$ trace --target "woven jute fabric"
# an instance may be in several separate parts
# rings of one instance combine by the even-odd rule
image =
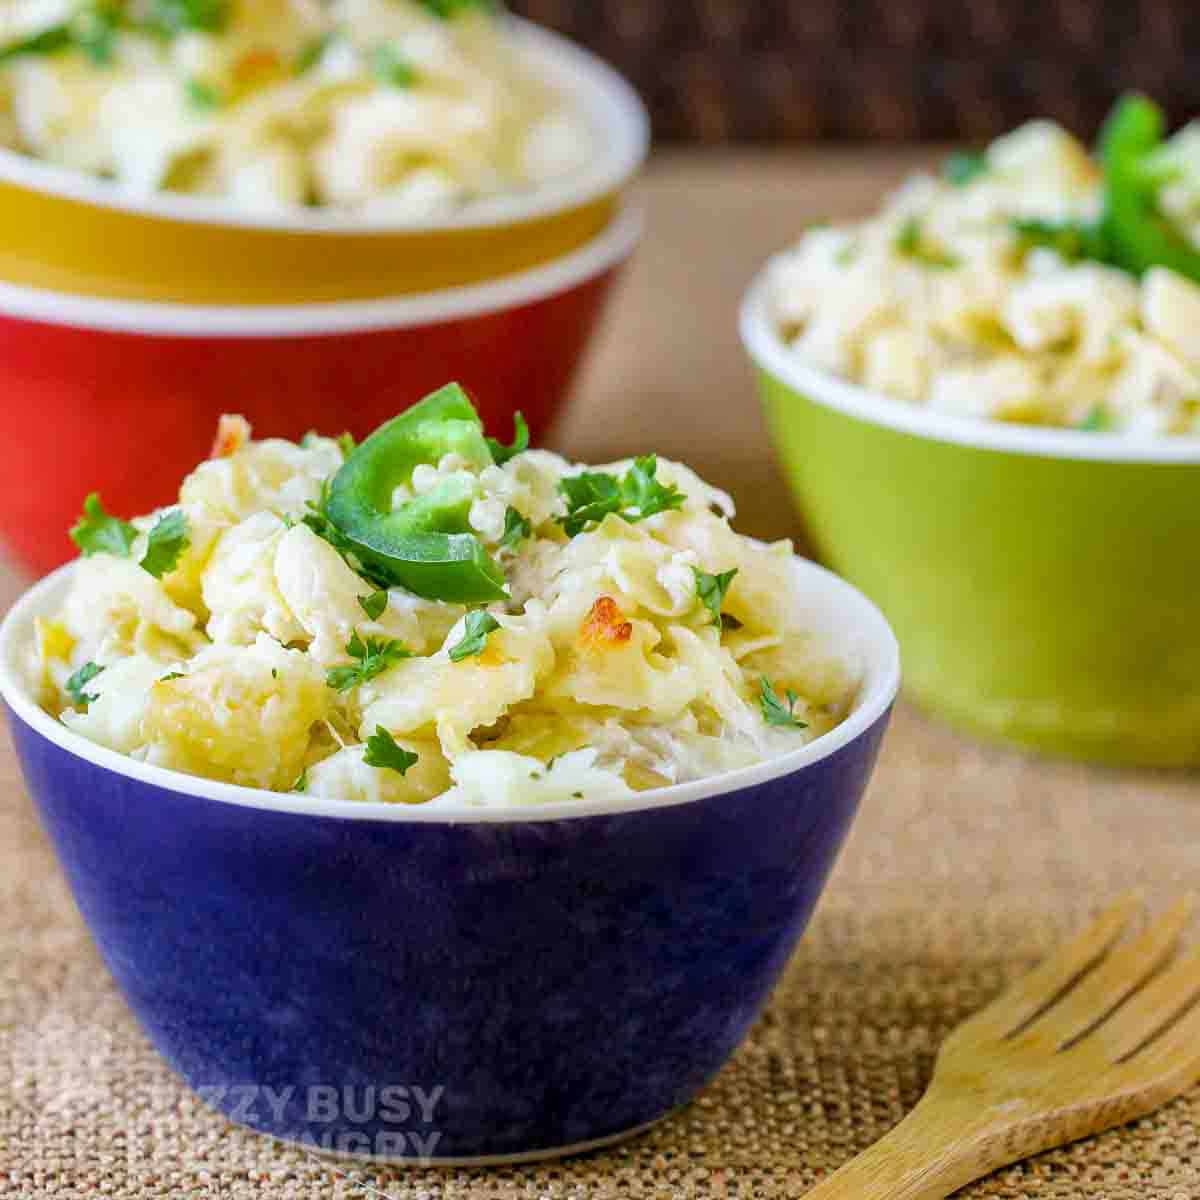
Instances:
[[[379,1170],[330,1163],[239,1131],[204,1108],[165,1067],[137,1029],[92,947],[23,792],[8,746],[0,741],[0,1197],[231,1200],[397,1197],[406,1200],[701,1200],[793,1198],[880,1136],[917,1101],[945,1033],[1118,893],[1139,886],[1156,908],[1200,879],[1200,775],[1115,772],[1032,759],[974,744],[901,707],[851,838],[808,933],[761,1021],[730,1064],[692,1106],[632,1143],[577,1159],[522,1168],[479,1170]],[[555,444],[585,461],[603,462],[649,447],[692,464],[739,498],[739,528],[769,539],[797,532],[788,495],[770,457],[736,336],[737,295],[760,261],[819,216],[868,211],[882,191],[928,155],[888,149],[865,153],[671,155],[655,164],[642,190],[651,229]],[[1141,1122],[1004,1172],[962,1194],[1008,1200],[1200,1200],[1200,1090]],[[0,611],[21,585],[0,567]]]
[[[1115,893],[1139,885],[1155,907],[1197,879],[1200,787],[1195,776],[1108,772],[1035,760],[975,745],[901,707],[855,830],[809,931],[762,1019],[732,1062],[694,1104],[647,1134],[615,1149],[544,1165],[486,1169],[371,1168],[324,1160],[236,1129],[201,1105],[160,1061],[131,1018],[88,939],[6,751],[0,764],[0,1195],[39,1200],[43,1197],[399,1197],[409,1200],[573,1198],[794,1197],[887,1131],[919,1098],[944,1035]],[[1008,1170],[962,1193],[968,1197],[1130,1200],[1194,1200],[1200,1196],[1200,1090],[1137,1124]]]

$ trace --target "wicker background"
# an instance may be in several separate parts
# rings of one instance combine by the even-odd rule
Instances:
[[[1200,4],[1187,0],[763,0],[511,0],[510,7],[591,47],[625,72],[650,104],[659,138],[711,142],[750,140],[985,138],[1036,114],[1051,115],[1083,133],[1095,129],[1116,94],[1129,87],[1143,87],[1167,104],[1178,121],[1200,112]]]

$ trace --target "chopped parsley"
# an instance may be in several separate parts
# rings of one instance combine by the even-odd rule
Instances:
[[[794,712],[799,696],[793,689],[787,689],[787,704],[778,696],[769,680],[762,676],[760,680],[760,692],[759,701],[764,720],[771,726],[796,729],[806,729],[807,725],[795,717]]]
[[[612,514],[617,514],[630,523],[635,523],[658,513],[681,508],[686,498],[674,485],[663,485],[656,479],[657,459],[654,454],[635,459],[634,465],[620,479],[605,472],[586,472],[560,480],[558,488],[567,501],[567,515],[558,518],[568,536],[573,537]]]
[[[65,689],[73,704],[76,708],[86,710],[90,704],[98,699],[98,695],[85,693],[83,689],[106,668],[90,661],[85,664],[68,679],[65,685]]]
[[[76,47],[97,66],[109,66],[114,58],[116,36],[122,24],[121,6],[108,0],[95,0],[95,2],[81,5],[72,18],[0,47],[0,63],[26,56],[50,56]]]
[[[1109,412],[1103,403],[1097,402],[1077,426],[1080,431],[1091,432],[1105,432],[1111,428]]]
[[[119,557],[128,557],[133,543],[137,536],[137,527],[105,512],[98,493],[91,493],[85,500],[83,515],[70,531],[70,537],[84,556],[106,553]]]
[[[197,77],[191,77],[185,83],[185,92],[190,108],[200,112],[207,112],[219,108],[222,103],[222,98],[218,90],[211,84],[204,80]]]
[[[127,559],[139,532],[135,526],[106,512],[98,494],[92,492],[85,501],[84,513],[70,532],[71,538],[84,556],[104,553]],[[180,556],[190,543],[186,515],[177,508],[162,516],[148,534],[146,551],[139,565],[157,579],[175,568]]]
[[[467,615],[465,623],[465,634],[461,641],[449,650],[450,661],[457,663],[469,658],[482,654],[485,648],[487,637],[501,626],[494,616],[484,610],[476,610]]]
[[[309,782],[307,768],[304,769],[291,790],[293,793],[306,793]]]
[[[146,551],[140,563],[143,569],[158,579],[174,570],[181,556],[190,544],[188,521],[182,509],[175,509],[162,516],[149,532]]]
[[[396,771],[402,776],[418,762],[419,756],[400,747],[391,734],[382,726],[377,726],[375,734],[368,738],[364,758],[366,765],[380,769],[388,769]]]
[[[989,168],[985,154],[970,152],[959,152],[949,156],[943,164],[942,172],[945,179],[956,187],[964,187],[986,173]]]
[[[375,48],[371,56],[371,69],[376,78],[394,88],[406,89],[412,86],[415,80],[415,71],[411,64],[403,58],[395,47],[387,42]]]
[[[506,446],[496,439],[489,437],[485,439],[496,465],[503,466],[513,458],[527,450],[530,444],[530,431],[522,413],[518,411],[514,416],[514,440],[511,446]]]
[[[59,24],[8,44],[0,49],[0,63],[24,56],[50,55],[58,53],[72,46],[75,41],[70,28],[67,24]]]
[[[506,510],[504,532],[500,542],[502,548],[514,550],[525,540],[532,536],[532,523],[516,509],[510,506]]]
[[[340,38],[341,32],[337,30],[330,30],[307,43],[298,54],[295,65],[295,71],[298,75],[307,73],[319,63],[331,45]]]
[[[398,661],[411,657],[411,652],[397,640],[368,638],[364,641],[356,632],[351,637],[345,652],[355,660],[354,664],[328,669],[326,676],[328,686],[341,693],[346,692],[377,677]]]
[[[707,574],[698,568],[692,567],[696,582],[696,592],[699,600],[711,615],[715,624],[722,625],[721,607],[727,592],[733,580],[738,573],[737,568],[717,575]]]
[[[495,0],[419,0],[422,6],[436,16],[444,20],[453,18],[464,12],[474,9],[481,9],[485,11],[493,11],[496,6]]]
[[[157,679],[157,683],[167,682],[186,677],[183,672],[173,671]]]
[[[849,241],[838,249],[834,257],[837,265],[842,266],[847,266],[854,262],[857,258],[859,249],[857,243],[853,241]]]
[[[187,31],[220,32],[225,28],[230,16],[231,0],[153,0],[150,9],[150,25],[160,33],[171,37]]]
[[[954,256],[928,243],[924,237],[921,223],[916,217],[910,217],[902,226],[895,239],[894,248],[897,254],[934,269],[949,269],[959,265],[959,260]]]
[[[91,60],[96,66],[109,66],[114,58],[116,37],[121,21],[121,14],[118,5],[102,2],[85,6],[79,11],[73,26],[74,42]]]
[[[1010,223],[1017,237],[1019,250],[1024,254],[1035,248],[1049,248],[1066,262],[1077,262],[1085,259],[1111,263],[1112,256],[1105,237],[1097,226],[1078,221],[1057,221],[1017,218]]]
[[[369,595],[357,597],[358,603],[366,615],[373,621],[377,621],[386,609],[388,605],[389,595],[387,590],[381,589]]]

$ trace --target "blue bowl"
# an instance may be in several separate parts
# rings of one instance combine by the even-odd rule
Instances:
[[[757,1016],[811,915],[871,773],[898,684],[898,650],[887,624],[863,596],[822,569],[797,559],[808,624],[862,673],[858,700],[845,723],[798,752],[709,780],[647,792],[626,803],[452,812],[287,796],[220,784],[137,763],[76,736],[36,706],[25,677],[35,618],[58,608],[73,567],[57,571],[18,602],[0,630],[0,682],[25,780],[99,950],[145,1031],[168,1062],[207,1102],[241,1125],[323,1151],[384,1159],[452,1163],[533,1159],[591,1148],[636,1132],[688,1102],[727,1060]]]

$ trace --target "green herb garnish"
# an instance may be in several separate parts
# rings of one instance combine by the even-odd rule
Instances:
[[[55,54],[71,47],[75,39],[68,24],[59,24],[11,43],[0,49],[0,64],[24,56],[45,56]]]
[[[617,514],[630,523],[636,523],[658,513],[681,508],[686,498],[674,485],[663,485],[656,479],[657,461],[655,454],[638,458],[621,479],[605,472],[586,472],[560,480],[558,488],[567,501],[567,516],[557,518],[569,537],[573,537],[610,514]]]
[[[83,688],[106,669],[91,661],[85,664],[68,679],[65,685],[65,689],[75,707],[86,711],[89,705],[99,699],[98,695],[85,693]]]
[[[530,444],[530,431],[522,413],[518,411],[514,416],[514,440],[511,446],[505,446],[496,439],[489,437],[485,439],[496,465],[502,466],[519,454],[527,450]]]
[[[476,610],[466,616],[464,636],[460,642],[449,650],[450,661],[457,663],[469,658],[482,654],[485,648],[487,637],[501,626],[494,616],[484,610]]]
[[[769,726],[797,729],[804,729],[808,726],[794,716],[794,709],[800,697],[793,689],[786,690],[787,704],[780,699],[769,680],[762,676],[760,680],[760,692],[759,701],[764,719]]]
[[[212,111],[220,107],[222,103],[222,98],[220,93],[213,85],[197,77],[191,77],[185,83],[185,91],[189,105],[195,110],[202,112]]]
[[[230,0],[153,0],[150,10],[150,25],[163,35],[171,37],[187,31],[220,32],[228,23],[231,6]]]
[[[388,606],[389,598],[388,591],[381,589],[367,596],[358,596],[358,603],[366,615],[373,621],[377,621]]]
[[[1019,249],[1024,254],[1037,247],[1050,249],[1066,262],[1072,263],[1087,259],[1102,262],[1112,262],[1112,257],[1107,241],[1099,227],[1078,221],[1055,221],[1021,218],[1012,220],[1011,227],[1017,236]]]
[[[1091,432],[1105,432],[1111,428],[1110,415],[1104,403],[1096,403],[1077,426],[1080,431]]]
[[[452,19],[462,13],[474,9],[480,9],[486,11],[494,11],[498,6],[495,0],[419,0],[422,6],[436,16],[444,20]]]
[[[396,771],[402,776],[418,762],[419,756],[400,747],[391,734],[382,726],[377,726],[375,734],[368,738],[364,761],[366,765],[381,769],[388,769]]]
[[[368,638],[364,640],[355,632],[346,647],[346,653],[355,660],[354,664],[329,669],[326,675],[328,686],[342,694],[377,677],[397,662],[411,657],[411,652],[397,640]]]
[[[415,71],[411,64],[404,59],[393,45],[385,43],[375,48],[371,56],[371,72],[381,81],[395,88],[406,89],[412,86],[415,80]]]
[[[161,517],[149,532],[146,551],[140,563],[141,567],[158,579],[174,570],[181,556],[190,544],[188,521],[182,509],[175,509]]]
[[[83,515],[68,534],[84,556],[106,553],[119,557],[128,557],[138,532],[135,526],[107,513],[97,493],[91,493],[85,500]]]
[[[721,607],[727,592],[734,578],[739,572],[736,568],[724,573],[714,575],[708,574],[693,566],[693,572],[695,576],[697,597],[711,615],[715,624],[722,624]]]
[[[73,48],[79,48],[97,66],[107,66],[113,61],[115,39],[122,22],[120,6],[107,0],[98,0],[94,3],[82,5],[72,18],[0,47],[0,64],[20,57],[54,55]]]
[[[305,74],[316,66],[321,60],[331,45],[342,36],[339,30],[330,30],[307,43],[298,54],[295,65],[295,71],[297,75]]]
[[[158,683],[171,681],[185,677],[184,672],[173,671],[157,679]]]
[[[294,793],[306,793],[309,782],[307,768],[304,769],[291,790]]]
[[[356,448],[356,440],[352,434],[348,432],[344,432],[338,436],[336,440],[344,459],[349,457]]]
[[[559,491],[566,498],[568,511],[566,516],[558,518],[568,535],[573,537],[584,530],[590,523],[599,523],[606,515],[619,511],[622,503],[621,481],[609,474],[600,472],[584,472],[576,476],[564,478],[559,482]]]
[[[937,269],[949,269],[959,266],[959,259],[925,241],[921,223],[917,218],[911,217],[903,225],[897,235],[894,244],[896,253],[930,268]]]
[[[121,12],[117,5],[109,3],[97,3],[83,7],[78,14],[73,26],[74,41],[96,66],[109,66],[114,58],[116,36],[121,25]]]
[[[964,187],[988,171],[987,159],[984,154],[969,152],[958,152],[949,156],[942,165],[943,176],[947,181],[957,187]]]
[[[500,542],[502,548],[514,550],[525,540],[532,536],[532,526],[530,521],[516,509],[510,506],[506,510],[504,532]]]
[[[70,536],[84,556],[104,553],[127,559],[139,532],[135,526],[106,512],[98,494],[92,492],[85,501],[84,514],[70,531]],[[158,579],[175,568],[180,556],[189,544],[187,517],[181,510],[176,509],[162,516],[148,534],[146,551],[139,565]]]

